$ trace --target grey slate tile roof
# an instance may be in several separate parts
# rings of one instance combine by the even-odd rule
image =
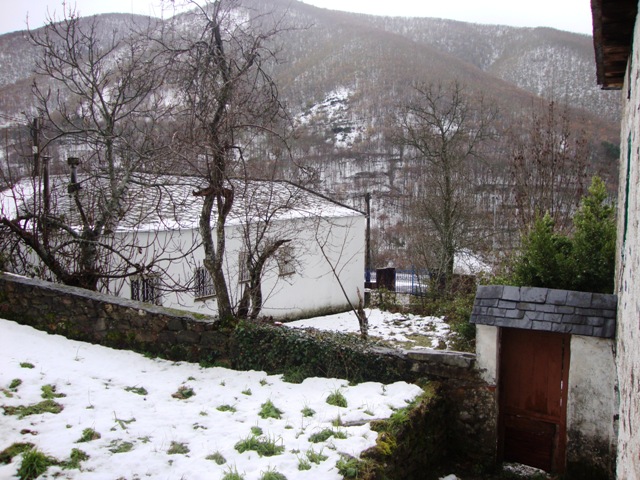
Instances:
[[[203,202],[202,197],[195,196],[194,192],[202,189],[205,185],[202,178],[174,176],[151,176],[147,174],[137,174],[118,207],[122,216],[116,231],[155,231],[197,228]],[[234,190],[234,205],[227,221],[228,224],[263,221],[267,218],[278,220],[311,217],[333,218],[359,216],[363,213],[291,183],[282,181],[245,180],[231,180],[227,185]],[[42,192],[42,186],[31,179],[21,181],[11,189],[0,192],[0,216],[14,217],[17,211],[33,211],[39,198],[33,192]],[[73,205],[73,198],[66,192],[70,180],[65,176],[51,176],[50,181],[52,211],[57,215],[65,215],[69,224],[80,225],[80,219],[73,220],[77,212]],[[100,189],[106,189],[108,179],[92,177],[78,180],[81,187],[79,194],[83,204],[88,212],[97,212],[105,202],[98,201]]]
[[[478,287],[470,323],[495,326],[536,330],[609,338],[615,338],[617,299],[616,295],[550,289],[533,287],[519,287],[495,285]]]

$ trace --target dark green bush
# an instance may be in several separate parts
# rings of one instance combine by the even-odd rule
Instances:
[[[512,262],[513,284],[518,285],[606,293],[612,293],[614,286],[615,254],[616,232],[614,206],[607,204],[607,192],[604,182],[598,177],[594,177],[587,195],[583,198],[579,209],[574,216],[574,232],[572,236],[555,232],[553,221],[548,214],[536,220],[529,231],[523,235],[520,252]]]
[[[451,343],[448,348],[460,351],[475,352],[475,326],[469,322],[473,308],[475,296],[475,292],[469,293],[459,293],[453,296],[445,296],[427,297],[423,299],[420,308],[420,314],[441,317],[449,324],[451,331],[455,334],[450,337]]]
[[[575,233],[573,239],[573,253],[575,264],[575,290],[603,293],[612,293],[614,289],[616,236],[615,207],[607,203],[607,192],[604,182],[598,177],[594,177],[587,196],[583,200],[580,208],[574,218]]]
[[[374,381],[388,383],[406,378],[407,365],[400,359],[390,356],[382,356],[374,352],[374,348],[355,335],[340,334],[309,329],[305,331],[247,321],[241,321],[236,328],[233,338],[234,349],[233,356],[233,367],[243,370],[265,370],[271,373],[285,373],[288,380],[301,381],[302,376],[314,376],[343,378],[353,382]]]
[[[538,217],[527,233],[522,238],[520,255],[516,257],[514,272],[516,284],[535,287],[558,288],[566,288],[570,284],[573,273],[572,242],[567,236],[555,232],[553,219],[546,213],[543,217]]]
[[[18,470],[17,475],[20,480],[34,480],[45,472],[49,466],[57,464],[57,461],[53,458],[34,448],[34,449],[28,451],[23,454],[22,462]]]

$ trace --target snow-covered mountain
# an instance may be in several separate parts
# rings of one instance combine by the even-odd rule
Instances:
[[[481,25],[440,19],[380,17],[325,10],[293,0],[241,0],[242,4],[256,12],[263,24],[282,20],[283,30],[276,39],[280,62],[272,72],[297,128],[292,150],[297,162],[318,171],[316,188],[363,209],[364,192],[374,193],[376,225],[381,228],[395,225],[388,218],[399,219],[406,210],[404,162],[392,140],[399,109],[407,100],[414,84],[461,82],[467,92],[499,107],[501,126],[516,125],[519,119],[530,117],[532,108],[542,107],[551,99],[570,105],[571,122],[584,131],[592,146],[591,166],[615,178],[613,167],[619,126],[619,93],[601,91],[596,84],[592,37],[545,28],[521,28],[493,25]],[[26,32],[14,32],[0,37],[0,126],[19,126],[32,107],[31,85],[37,52],[29,43]],[[150,19],[119,14],[98,16],[105,36],[117,30],[124,35],[133,19],[139,26]],[[497,148],[488,158],[489,163],[505,162]]]

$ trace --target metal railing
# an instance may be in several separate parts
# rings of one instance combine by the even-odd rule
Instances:
[[[427,270],[411,268],[412,269],[396,269],[395,274],[395,292],[414,295],[424,295],[427,293],[431,279],[431,275]],[[377,273],[374,269],[368,272],[365,271],[365,281],[367,281],[374,285],[377,285]]]

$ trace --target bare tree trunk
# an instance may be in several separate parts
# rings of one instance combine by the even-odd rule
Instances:
[[[422,85],[415,88],[415,100],[404,107],[400,121],[396,142],[409,156],[413,154],[414,162],[407,162],[411,175],[415,205],[411,212],[410,223],[410,243],[420,263],[434,274],[437,291],[447,293],[451,287],[456,254],[465,249],[472,250],[480,245],[476,228],[482,218],[474,198],[474,188],[477,184],[473,174],[472,159],[479,160],[482,145],[492,138],[493,122],[496,116],[495,108],[485,106],[482,98],[474,99],[468,96],[459,84],[454,83],[447,87],[430,85]]]

